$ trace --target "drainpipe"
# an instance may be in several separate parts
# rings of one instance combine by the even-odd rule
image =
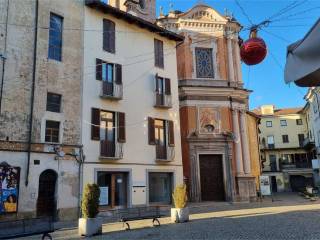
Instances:
[[[6,17],[5,32],[4,46],[4,50],[3,54],[0,54],[0,58],[2,58],[2,75],[1,79],[0,96],[0,115],[2,111],[2,106],[3,92],[4,78],[5,72],[5,68],[6,56],[5,56],[7,48],[8,23],[9,10],[9,6],[10,2],[11,1],[7,0],[7,13]]]
[[[34,38],[34,42],[33,63],[32,83],[31,92],[31,105],[30,109],[29,126],[28,144],[27,163],[26,173],[25,186],[28,186],[29,180],[30,163],[31,153],[32,136],[33,122],[34,99],[36,75],[37,53],[37,47],[38,21],[39,1],[40,0],[36,0],[35,5],[35,17]]]

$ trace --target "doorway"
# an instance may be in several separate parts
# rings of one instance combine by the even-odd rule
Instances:
[[[272,191],[273,192],[278,192],[277,185],[277,181],[276,176],[271,176]]]
[[[49,216],[54,217],[56,212],[56,197],[55,199],[56,188],[57,174],[55,171],[51,170],[46,170],[40,174],[39,181],[38,197],[37,202],[37,216]]]
[[[201,201],[225,201],[225,191],[224,187],[223,168],[223,164],[222,155],[200,155],[199,158],[200,172],[201,194]]]
[[[128,205],[127,201],[128,197],[127,198],[128,188],[128,175],[127,173],[117,172],[105,172],[101,171],[97,174],[98,178],[97,180],[100,190],[100,206],[104,206],[110,208],[126,208]]]

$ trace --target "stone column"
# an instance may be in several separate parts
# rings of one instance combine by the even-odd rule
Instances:
[[[251,174],[251,167],[249,147],[248,137],[246,119],[246,113],[245,111],[241,111],[240,114],[240,129],[242,146],[243,156],[244,170],[245,174]]]
[[[228,66],[229,80],[230,82],[234,82],[235,80],[234,70],[233,59],[232,45],[232,41],[231,36],[227,36],[227,44],[228,60]]]
[[[237,75],[238,83],[243,84],[242,73],[241,64],[240,49],[237,39],[235,42],[236,61],[237,71]]]
[[[239,122],[238,111],[237,109],[233,109],[232,111],[233,119],[233,126],[234,138],[235,151],[236,165],[237,169],[236,170],[238,175],[243,175],[244,173],[242,157],[241,141],[239,129]]]

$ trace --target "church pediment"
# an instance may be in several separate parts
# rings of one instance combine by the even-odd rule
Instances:
[[[221,15],[216,11],[212,8],[208,6],[204,5],[197,5],[188,11],[184,13],[179,16],[182,19],[186,19],[193,20],[204,21],[209,22],[207,21],[218,22],[227,22],[227,19]]]

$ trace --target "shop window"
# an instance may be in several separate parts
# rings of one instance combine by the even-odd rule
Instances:
[[[171,203],[172,185],[172,173],[149,173],[149,202],[152,203],[170,204]]]

